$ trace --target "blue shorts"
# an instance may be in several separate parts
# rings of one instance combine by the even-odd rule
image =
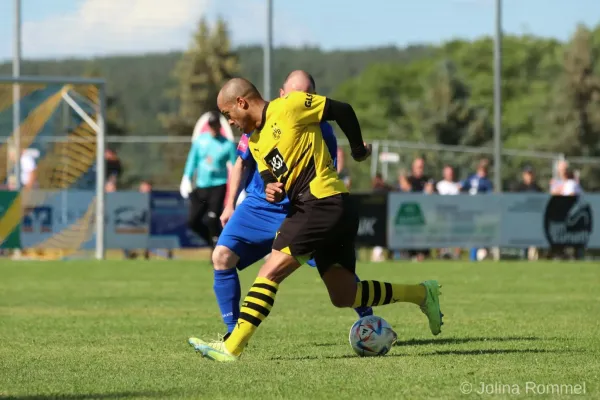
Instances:
[[[224,246],[231,250],[240,258],[236,267],[241,270],[255,263],[271,253],[272,246],[276,233],[287,214],[287,210],[268,204],[265,200],[249,195],[236,209],[231,218],[225,226],[218,239],[217,246]],[[315,267],[314,260],[310,260],[308,264]]]

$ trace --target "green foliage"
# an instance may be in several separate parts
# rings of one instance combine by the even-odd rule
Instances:
[[[217,109],[216,98],[221,86],[237,72],[239,68],[236,55],[232,53],[226,25],[220,18],[212,32],[206,20],[202,19],[194,36],[192,45],[183,55],[172,72],[177,84],[168,92],[168,97],[175,100],[178,106],[177,110],[159,117],[166,131],[170,134],[181,136],[189,136],[200,114],[204,112]]]
[[[326,52],[314,47],[274,49],[273,81],[275,90],[292,69],[306,69],[315,76],[319,93],[350,102],[357,112],[366,138],[418,142],[429,145],[490,146],[493,129],[493,40],[485,37],[474,41],[454,40],[438,46],[418,46],[401,49],[390,47],[363,50]],[[547,151],[573,156],[598,157],[600,153],[600,107],[599,77],[600,26],[593,29],[579,28],[569,43],[529,35],[504,37],[502,51],[502,141],[505,148]],[[261,89],[263,84],[262,47],[244,46],[232,50],[227,38],[225,22],[219,21],[212,31],[202,21],[188,52],[77,60],[24,62],[23,74],[62,75],[81,75],[91,63],[107,78],[110,96],[119,101],[121,116],[116,116],[132,135],[162,135],[168,132],[189,135],[191,123],[206,109],[213,107],[218,86],[226,77],[237,74],[247,77]],[[460,167],[463,176],[469,172],[481,154],[457,156],[450,152],[425,151],[430,173],[437,176],[441,164],[448,162]],[[524,162],[542,168],[540,175],[545,179],[550,172],[550,161],[507,157],[503,161],[503,181],[515,181]],[[600,171],[586,167],[580,169],[586,189],[600,188]],[[354,188],[368,187],[367,166],[350,162],[349,166],[355,170]],[[408,164],[417,152],[404,151],[402,168],[408,168]],[[0,73],[10,73],[10,64],[0,65]],[[153,165],[161,171],[172,167],[159,162]],[[143,154],[131,154],[140,161],[131,165],[142,165]],[[169,130],[162,125],[158,115],[164,116]]]

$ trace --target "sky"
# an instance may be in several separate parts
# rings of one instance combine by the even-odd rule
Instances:
[[[183,49],[189,45],[191,36],[200,17],[204,16],[211,22],[219,16],[227,19],[233,43],[237,45],[263,43],[266,36],[266,0],[22,0],[22,54],[25,59],[76,57],[80,58],[112,54],[158,52]],[[471,39],[494,33],[494,0],[273,0],[273,30],[274,44],[292,46],[317,45],[326,50],[342,48],[346,49],[393,45],[402,46],[420,43],[438,43],[455,38]],[[530,34],[567,40],[579,22],[591,27],[600,23],[600,0],[503,0],[503,26],[505,33]],[[0,0],[0,60],[11,59],[13,52],[14,32],[13,28],[14,0]]]

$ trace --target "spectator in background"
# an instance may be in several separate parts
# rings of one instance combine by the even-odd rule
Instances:
[[[19,176],[20,184],[22,189],[33,189],[37,183],[36,168],[37,170],[36,159],[39,155],[39,151],[32,149],[25,149],[21,152],[20,163],[20,178]],[[17,186],[17,177],[13,175],[8,181],[8,190],[16,190]],[[12,148],[9,152],[9,157],[11,164],[16,165],[16,150]]]
[[[488,177],[489,166],[489,162],[486,158],[479,161],[476,172],[468,177],[468,178],[461,183],[461,192],[467,192],[472,195],[484,193],[488,193],[493,191],[493,185],[491,181]]]
[[[542,192],[542,190],[536,181],[534,170],[531,166],[526,166],[522,173],[522,179],[520,183],[516,186],[515,191],[520,193],[535,192]],[[524,250],[525,257],[529,260],[538,260],[538,252],[536,247],[530,247]]]
[[[438,194],[443,195],[456,195],[460,193],[460,183],[455,180],[455,176],[453,167],[449,165],[446,165],[443,170],[443,179],[436,184],[436,190]]]
[[[392,190],[392,187],[385,182],[381,173],[377,173],[373,179],[372,184],[372,189],[374,193],[386,193]],[[371,261],[376,262],[380,262],[385,261],[385,249],[380,246],[375,246],[372,251]]]
[[[551,179],[550,184],[550,194],[555,195],[562,195],[563,191],[563,185],[567,179],[567,172],[569,165],[566,160],[560,160],[557,164],[557,177]]]
[[[486,158],[479,161],[476,172],[468,177],[468,178],[461,183],[461,191],[469,193],[471,195],[475,195],[485,193],[489,193],[493,191],[493,183],[488,179],[489,162]],[[473,261],[487,257],[487,250],[483,249],[472,248],[470,252],[470,260]]]
[[[400,177],[400,189],[405,192],[420,193],[432,194],[434,191],[433,180],[424,174],[424,169],[425,167],[423,158],[418,158],[413,161],[411,169],[411,174],[407,177],[402,173]]]
[[[530,166],[526,166],[523,170],[522,175],[522,179],[520,183],[516,186],[515,191],[518,192],[542,192],[542,188],[538,185],[533,168]]]
[[[579,196],[582,192],[582,188],[580,184],[576,178],[574,172],[568,168],[565,173],[565,180],[561,186],[561,196]]]
[[[347,189],[350,190],[351,188],[351,179],[349,171],[345,165],[345,154],[342,148],[338,146],[337,151],[337,171],[340,178],[344,183]]]
[[[116,185],[122,173],[122,166],[119,158],[116,152],[112,149],[106,149],[104,154],[106,178],[107,182],[112,180]]]
[[[438,194],[443,195],[458,195],[460,192],[460,183],[455,180],[455,176],[453,167],[449,165],[446,165],[443,170],[443,179],[436,184],[436,190]],[[444,249],[440,249],[440,257],[445,258],[459,258],[460,254],[460,248],[451,249],[447,248],[442,248]]]
[[[377,193],[388,192],[392,190],[391,186],[386,183],[383,178],[381,173],[376,173],[375,177],[373,179],[372,184],[372,188],[373,192]]]
[[[405,192],[418,193],[432,194],[434,191],[433,181],[424,173],[425,167],[423,158],[417,158],[412,162],[411,173],[407,178],[403,173],[400,177],[400,189]],[[409,257],[417,261],[421,261],[430,256],[431,252],[429,249],[415,249],[408,251]]]

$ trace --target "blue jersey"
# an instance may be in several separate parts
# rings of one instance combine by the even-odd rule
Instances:
[[[487,193],[493,191],[493,185],[491,181],[486,177],[481,177],[477,174],[473,174],[461,183],[461,190],[470,194]]]
[[[187,160],[184,171],[184,176],[191,179],[196,171],[196,187],[203,188],[226,185],[228,177],[228,170],[227,163],[229,162],[233,165],[237,157],[235,144],[221,135],[214,137],[208,133],[201,133],[193,142]]]
[[[248,196],[257,197],[264,200],[266,199],[264,188],[264,183],[256,167],[256,163],[251,154],[248,147],[248,139],[251,134],[243,134],[238,145],[237,154],[244,160],[249,163],[249,174],[246,181],[245,190]],[[324,140],[331,155],[335,166],[337,166],[337,141],[332,128],[330,124],[326,122],[322,122],[320,125]],[[287,197],[276,205],[271,203],[269,203],[279,210],[289,204],[289,200]]]

